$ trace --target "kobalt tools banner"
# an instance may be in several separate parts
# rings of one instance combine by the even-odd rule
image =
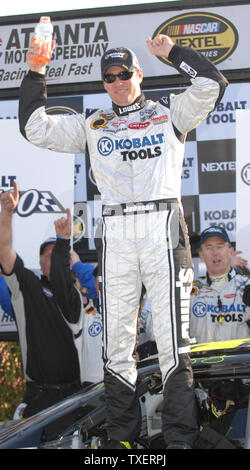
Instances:
[[[100,80],[100,58],[107,49],[117,46],[123,45],[134,50],[138,57],[146,77],[177,74],[165,58],[152,56],[148,51],[146,44],[146,40],[148,36],[154,37],[158,33],[166,34],[172,37],[174,42],[182,46],[194,48],[199,51],[224,70],[240,69],[249,68],[249,60],[245,48],[249,41],[249,27],[250,5],[236,5],[195,10],[173,11],[140,13],[88,18],[81,17],[71,20],[56,21],[52,19],[56,44],[51,63],[47,66],[46,75],[49,84],[59,84],[81,82],[91,82]],[[26,23],[0,26],[0,88],[15,88],[20,86],[21,81],[27,72],[26,55],[38,18],[36,22],[31,24]]]

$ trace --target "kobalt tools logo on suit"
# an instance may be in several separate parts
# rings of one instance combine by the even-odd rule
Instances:
[[[110,137],[103,137],[99,140],[97,145],[99,153],[103,156],[109,156],[112,152],[114,150],[118,151],[122,149],[121,154],[123,158],[123,161],[127,161],[128,157],[131,160],[151,158],[157,157],[161,155],[161,146],[158,144],[162,144],[164,140],[164,134],[161,133],[149,136],[145,136],[141,138],[125,139],[117,139],[113,141]]]

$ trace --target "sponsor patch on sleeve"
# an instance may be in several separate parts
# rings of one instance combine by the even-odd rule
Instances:
[[[182,61],[180,65],[180,69],[181,69],[185,72],[190,76],[193,78],[195,78],[197,74],[197,71],[187,64],[186,62]]]

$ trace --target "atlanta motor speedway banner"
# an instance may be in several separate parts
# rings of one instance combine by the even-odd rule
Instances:
[[[249,56],[246,52],[246,48],[249,42],[249,29],[250,5],[226,5],[220,7],[179,10],[153,11],[142,13],[133,12],[131,8],[131,14],[113,15],[88,18],[84,17],[84,10],[74,19],[67,20],[67,12],[65,12],[65,19],[61,20],[52,19],[56,44],[51,63],[47,67],[46,76],[49,84],[66,84],[78,82],[94,82],[100,80],[100,59],[104,52],[110,48],[122,45],[133,49],[138,57],[144,72],[144,77],[153,77],[176,74],[176,70],[170,66],[166,58],[153,56],[149,52],[146,45],[147,36],[153,37],[160,33],[169,35],[176,44],[187,47],[191,47],[199,51],[223,70],[237,70],[249,67]],[[25,17],[21,18],[22,24],[0,24],[0,88],[14,88],[20,86],[21,81],[27,72],[26,55],[36,24],[39,20],[39,14],[33,23],[27,23]]]

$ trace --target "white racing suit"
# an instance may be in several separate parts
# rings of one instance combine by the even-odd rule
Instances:
[[[193,284],[193,288],[191,298],[191,311],[190,336],[195,338],[198,343],[214,341],[220,341],[249,338],[250,334],[250,300],[246,294],[250,287],[250,277],[238,273],[233,268],[228,274],[228,280],[225,284],[222,289],[218,289],[215,282],[211,282],[209,276],[197,279]]]
[[[49,116],[44,111],[46,90],[44,77],[30,71],[21,86],[19,115],[21,132],[29,141],[38,146],[60,152],[83,153],[87,144],[93,173],[102,198],[103,209],[102,272],[102,307],[104,336],[105,386],[108,408],[108,434],[111,439],[122,440],[133,440],[139,431],[140,413],[136,392],[137,371],[133,355],[136,341],[138,307],[143,283],[147,291],[153,314],[154,327],[164,387],[163,431],[167,442],[177,440],[192,444],[197,434],[192,372],[189,356],[189,302],[192,279],[192,264],[188,237],[180,203],[181,176],[186,133],[198,125],[213,109],[223,94],[227,81],[208,60],[193,50],[181,48],[175,45],[168,58],[177,69],[193,82],[186,91],[170,98],[164,96],[159,102],[147,101],[142,93],[131,106],[120,107],[112,103],[112,107],[96,111],[86,119],[84,115],[63,116],[59,115]]]

